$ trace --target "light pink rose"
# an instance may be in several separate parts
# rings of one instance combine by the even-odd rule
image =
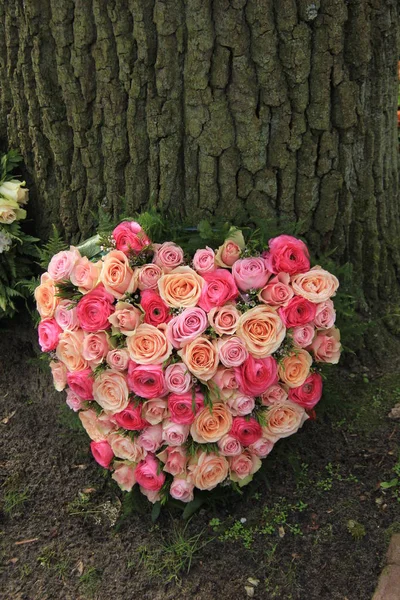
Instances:
[[[232,269],[232,273],[237,286],[240,290],[245,291],[252,289],[260,289],[265,286],[271,274],[268,270],[264,259],[260,257],[256,258],[250,258],[240,259],[235,262]]]
[[[294,345],[301,348],[305,348],[311,344],[315,333],[314,326],[309,323],[304,325],[300,325],[293,328],[292,333],[293,341]]]
[[[139,326],[142,319],[142,314],[139,308],[136,307],[129,303],[120,301],[115,305],[115,311],[108,319],[114,329],[128,336],[131,333]]]
[[[279,439],[287,437],[297,432],[298,430],[308,418],[308,415],[302,407],[289,400],[283,403],[273,405],[268,411],[267,418],[267,424],[263,429],[263,437],[265,435],[271,439]]]
[[[166,369],[165,372],[165,383],[168,390],[173,393],[180,394],[184,394],[188,392],[191,388],[193,384],[192,376],[187,367],[183,362],[180,362],[169,365]]]
[[[140,486],[140,490],[143,495],[146,496],[149,501],[153,504],[160,501],[161,500],[161,496],[159,491],[148,490]]]
[[[193,267],[198,273],[202,275],[202,274],[214,271],[216,269],[215,260],[215,253],[211,248],[207,247],[204,249],[198,249],[195,253],[193,259]]]
[[[159,472],[159,462],[152,454],[148,454],[145,459],[138,464],[135,470],[135,474],[136,480],[140,486],[147,490],[155,491],[159,491],[162,487],[165,481],[165,475],[163,472]]]
[[[271,406],[271,405],[284,402],[288,397],[288,392],[286,388],[283,384],[276,383],[269,387],[261,396],[261,401],[264,406]]]
[[[155,255],[154,253],[153,263],[163,269],[165,273],[168,273],[183,263],[184,259],[184,253],[181,247],[172,242],[166,242],[162,244],[153,244],[153,248],[155,249]]]
[[[57,323],[62,330],[68,330],[72,331],[77,329],[79,326],[79,320],[78,320],[76,307],[72,301],[67,299],[61,300],[60,301],[55,310],[54,317]]]
[[[93,386],[93,396],[95,400],[106,412],[117,413],[127,408],[129,401],[129,391],[126,379],[122,373],[110,369],[102,372],[95,380]]]
[[[41,348],[42,352],[49,352],[56,349],[62,329],[60,328],[55,319],[51,318],[49,319],[44,319],[39,323],[38,330],[38,334],[39,344]]]
[[[157,265],[149,263],[151,264],[146,264],[141,267],[137,269],[137,273],[138,287],[140,291],[149,290],[156,290],[158,281],[163,274],[163,270]]]
[[[252,444],[248,447],[249,451],[254,455],[258,456],[260,458],[265,458],[272,450],[274,445],[274,441],[264,436]]]
[[[117,349],[111,350],[107,353],[106,360],[108,365],[113,369],[117,371],[124,371],[128,369],[130,359],[128,351],[124,348],[115,348]]]
[[[208,319],[211,326],[218,335],[232,335],[236,332],[241,314],[237,309],[235,305],[229,303],[224,306],[212,308],[208,314]]]
[[[314,321],[315,326],[319,329],[329,329],[333,327],[336,319],[336,313],[334,309],[334,305],[332,300],[329,299],[316,305],[316,313]]]
[[[168,446],[161,452],[157,456],[164,464],[163,470],[169,473],[174,476],[184,473],[187,465],[188,459],[185,449],[179,446]]]
[[[187,439],[188,435],[189,435],[190,425],[184,425],[172,422],[171,420],[165,420],[162,425],[163,433],[163,440],[167,445],[172,446],[182,446]]]
[[[168,413],[168,407],[166,399],[154,398],[147,401],[143,403],[142,408],[142,418],[152,425],[156,425],[160,423],[167,417]]]
[[[181,348],[186,344],[192,341],[206,330],[208,326],[207,314],[200,307],[191,307],[184,310],[184,311],[172,319],[167,325],[166,334],[167,338],[175,348]]]
[[[95,460],[101,467],[108,468],[111,462],[114,457],[112,450],[109,444],[105,439],[101,441],[92,441],[90,444],[91,451]]]
[[[258,297],[260,301],[270,306],[285,306],[290,300],[294,294],[293,290],[290,285],[290,275],[282,272],[271,278],[263,289],[259,292]]]
[[[333,364],[337,364],[339,362],[341,350],[340,337],[340,331],[336,328],[332,328],[322,332],[318,332],[312,343],[308,349],[312,351],[314,355],[314,360],[317,362],[321,362]]]
[[[141,433],[138,438],[138,442],[142,447],[145,451],[154,453],[161,447],[162,443],[162,437],[163,433],[161,424],[156,424],[145,428]]]
[[[59,361],[51,361],[49,365],[52,373],[53,379],[53,383],[56,390],[60,392],[60,391],[64,390],[67,384],[67,371],[66,367],[63,362]]]
[[[53,256],[49,264],[48,268],[48,272],[53,281],[58,282],[64,281],[70,279],[70,275],[75,264],[81,257],[79,252],[76,247],[71,246],[69,251],[62,251]]]
[[[121,490],[129,492],[131,491],[136,482],[135,475],[135,469],[136,465],[128,463],[116,461],[114,463],[114,471],[112,477],[118,484]]]
[[[227,238],[223,244],[223,245],[218,248],[215,261],[217,265],[226,268],[231,268],[235,262],[239,259],[242,251],[245,247],[245,242],[243,234],[239,229],[231,228]]]
[[[189,502],[193,500],[194,496],[193,489],[194,491],[194,485],[187,480],[183,478],[175,477],[170,487],[170,494],[172,498],[179,500],[183,502]]]
[[[231,337],[223,336],[217,343],[221,363],[227,368],[240,366],[248,357],[248,353],[244,341],[238,337]]]
[[[238,482],[243,480],[254,474],[258,470],[260,469],[262,463],[259,457],[253,454],[246,448],[241,455],[235,456],[229,458],[230,474],[231,480]]]
[[[242,447],[239,441],[228,433],[221,438],[217,443],[221,454],[224,456],[234,456],[238,455],[242,453]]]
[[[239,392],[235,392],[225,401],[230,410],[233,416],[244,416],[250,414],[253,410],[255,406],[255,402],[254,397],[245,395]]]
[[[237,390],[239,385],[236,376],[235,370],[231,368],[218,367],[217,371],[212,380],[216,385],[219,390],[219,392],[223,397],[227,397],[232,394],[232,391]]]
[[[74,412],[81,410],[84,402],[84,400],[80,397],[72,390],[69,388],[67,391],[66,403],[70,409],[71,408]]]
[[[109,350],[108,336],[103,331],[98,333],[86,333],[83,341],[82,352],[82,356],[88,363],[92,369],[99,365],[105,358]]]
[[[107,439],[112,449],[115,456],[121,459],[130,461],[135,463],[143,460],[146,455],[145,451],[136,440],[134,441],[128,436],[124,436],[117,432],[112,432]]]
[[[70,276],[71,283],[77,287],[80,293],[85,294],[89,292],[95,288],[99,281],[102,265],[102,260],[95,263],[91,262],[87,257],[81,257],[75,263]]]

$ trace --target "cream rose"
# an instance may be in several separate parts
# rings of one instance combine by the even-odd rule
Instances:
[[[201,380],[206,381],[212,378],[215,374],[217,370],[219,361],[218,352],[216,341],[210,341],[206,336],[200,336],[186,345],[182,350],[178,351],[179,354],[189,370],[194,376]]]
[[[268,410],[267,417],[267,424],[263,429],[263,434],[268,437],[278,439],[287,437],[297,432],[297,431],[308,418],[308,416],[303,407],[290,401],[286,401],[281,403],[275,404]]]
[[[280,379],[291,388],[300,387],[305,381],[309,374],[312,363],[312,356],[305,350],[299,349],[293,353],[285,356],[279,364],[278,371]]]
[[[195,487],[201,490],[211,490],[227,478],[229,469],[229,464],[227,460],[224,456],[220,456],[213,454],[208,454],[204,452],[201,452],[196,458],[192,460],[188,467],[190,478]]]
[[[95,380],[93,386],[93,395],[94,399],[106,412],[117,413],[127,408],[129,401],[129,391],[125,377],[120,372],[112,370],[106,370],[99,375]]]
[[[136,463],[144,459],[147,453],[137,442],[132,440],[130,437],[121,435],[118,432],[114,432],[109,435],[107,439],[112,449],[115,456],[122,459],[131,461]]]
[[[245,343],[248,350],[255,358],[265,358],[270,355],[278,349],[285,337],[286,333],[286,329],[281,319],[275,310],[267,306],[258,306],[243,313],[238,323],[237,334]]]
[[[59,341],[56,350],[57,359],[63,362],[69,371],[79,371],[88,368],[88,363],[83,356],[83,350],[84,332],[80,329],[73,331],[65,331],[60,334]]]
[[[196,305],[199,299],[205,283],[204,279],[188,266],[182,266],[176,268],[168,274],[164,274],[158,281],[158,287],[160,295],[167,305],[174,308],[185,307],[192,307]]]
[[[120,332],[126,335],[130,335],[139,325],[142,319],[142,311],[128,302],[118,301],[115,307],[115,312],[108,317],[108,319],[113,328],[113,333]]]
[[[191,435],[195,442],[202,443],[211,443],[216,442],[222,438],[231,429],[232,423],[232,415],[228,408],[222,403],[215,403],[212,407],[212,412],[208,406],[207,406],[198,412],[190,430]]]
[[[164,362],[170,355],[172,351],[172,345],[168,340],[162,329],[148,324],[141,324],[127,340],[127,346],[129,354],[132,360],[141,365],[160,364]]]
[[[315,266],[310,271],[293,276],[291,281],[294,292],[299,295],[314,303],[320,303],[325,301],[335,295],[339,285],[338,279],[333,275],[319,266]]]
[[[113,295],[115,298],[120,299],[127,293],[131,293],[135,290],[136,280],[133,272],[129,265],[129,261],[126,255],[122,251],[114,250],[107,254],[103,261],[103,267],[100,276],[100,280],[103,284],[106,291]]]
[[[51,361],[49,365],[52,373],[53,379],[53,383],[56,391],[60,391],[64,390],[67,384],[67,371],[66,367],[63,362],[55,361]]]

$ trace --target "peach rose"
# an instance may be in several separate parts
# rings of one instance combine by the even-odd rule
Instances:
[[[82,355],[92,369],[99,365],[105,358],[109,350],[109,346],[108,337],[105,332],[100,332],[96,333],[87,333],[84,337],[82,349]]]
[[[59,341],[56,351],[57,358],[64,363],[69,371],[80,371],[88,368],[88,363],[84,358],[82,353],[83,349],[84,333],[81,329],[73,331],[65,331],[60,334]]]
[[[211,443],[216,442],[222,438],[231,429],[232,423],[232,415],[224,403],[214,403],[210,412],[210,407],[207,406],[198,412],[190,430],[191,435],[195,442],[202,443]]]
[[[158,287],[160,295],[167,305],[174,308],[187,307],[192,307],[196,305],[199,299],[205,283],[204,279],[188,266],[182,266],[176,268],[168,274],[164,274],[158,281]]]
[[[66,367],[63,362],[51,361],[49,365],[52,373],[53,379],[53,383],[56,390],[60,392],[60,391],[64,390],[67,384],[67,371]]]
[[[36,301],[37,309],[42,319],[53,317],[56,307],[59,302],[59,298],[56,296],[57,290],[55,283],[47,272],[42,274],[40,285],[35,289],[34,296]]]
[[[219,335],[233,335],[236,331],[241,314],[234,304],[229,303],[221,307],[216,307],[211,309],[208,314],[208,319],[211,326]]]
[[[283,306],[287,304],[294,295],[293,289],[290,286],[290,275],[287,273],[278,273],[276,276],[269,280],[266,286],[258,293],[258,299],[262,302],[270,306]]]
[[[264,406],[271,406],[271,405],[284,402],[288,398],[288,394],[287,387],[282,384],[274,384],[268,388],[265,392],[261,394],[261,401]]]
[[[154,365],[163,363],[170,355],[172,351],[172,345],[168,340],[161,326],[158,328],[148,324],[141,324],[127,340],[127,347],[132,360],[141,365]]]
[[[339,362],[341,350],[340,337],[340,332],[337,328],[333,328],[319,332],[308,349],[313,351],[316,362],[321,362],[333,364],[337,364]]]
[[[249,482],[251,479],[253,474],[261,468],[262,463],[260,459],[257,455],[253,454],[246,448],[240,455],[234,456],[229,458],[230,472],[230,479],[242,485]]]
[[[150,399],[143,403],[142,408],[142,418],[152,425],[156,425],[160,423],[167,418],[168,412],[168,405],[166,400],[158,398],[153,398],[155,399]]]
[[[142,312],[138,308],[127,302],[118,301],[115,307],[115,312],[108,317],[108,319],[113,328],[113,333],[120,332],[126,335],[130,335],[139,325],[142,319]]]
[[[178,353],[189,370],[194,376],[201,380],[206,381],[212,378],[215,374],[217,370],[219,361],[218,352],[216,341],[210,341],[206,336],[200,336],[182,348]]]
[[[112,479],[114,479],[119,486],[121,490],[129,492],[131,491],[136,482],[135,473],[136,464],[131,464],[128,462],[116,461],[113,463],[114,471],[112,475]]]
[[[286,333],[286,329],[281,319],[275,310],[265,305],[261,305],[244,312],[239,321],[237,331],[237,335],[244,341],[249,352],[256,358],[265,358],[270,355],[278,349],[285,337]]]
[[[101,271],[103,264],[101,260],[95,263],[91,262],[87,257],[80,257],[76,262],[72,270],[70,277],[71,283],[77,287],[80,293],[85,294],[89,292],[95,288],[99,281]]]
[[[298,430],[308,418],[308,416],[304,408],[290,401],[285,402],[273,405],[268,411],[267,416],[267,424],[263,429],[263,434],[272,438],[278,439],[287,437],[297,432]]]
[[[210,453],[200,452],[198,456],[191,460],[188,469],[190,473],[190,479],[194,485],[196,487],[201,490],[209,490],[213,489],[227,478],[229,469],[229,464],[227,460],[224,456],[220,456]]]
[[[291,388],[297,387],[301,386],[308,377],[312,363],[312,357],[305,349],[299,349],[294,352],[284,357],[280,362],[278,368],[279,378]]]
[[[161,267],[155,264],[146,264],[139,268],[138,267],[136,274],[138,283],[138,287],[140,291],[151,289],[156,290],[157,288],[158,281],[163,274]]]
[[[94,399],[106,412],[117,413],[127,408],[129,401],[129,392],[127,383],[125,378],[120,372],[112,370],[106,370],[99,375],[95,380],[93,386],[93,395]]]
[[[129,361],[130,359],[128,351],[124,348],[118,348],[111,350],[107,353],[106,360],[107,364],[113,369],[117,371],[123,371],[128,369]]]
[[[310,271],[293,276],[291,281],[294,292],[299,295],[314,303],[320,303],[325,301],[335,295],[339,285],[338,279],[333,275],[319,266],[314,266]]]
[[[136,281],[132,270],[129,265],[129,261],[127,257],[122,251],[117,250],[113,250],[107,254],[103,260],[103,267],[100,276],[100,280],[103,284],[106,291],[114,296],[115,298],[120,299],[127,293],[132,293],[135,289]]]
[[[122,459],[134,462],[138,462],[146,457],[146,453],[136,440],[134,442],[129,436],[124,436],[117,432],[114,432],[109,435],[107,439],[112,449],[115,456]]]
[[[104,420],[98,417],[93,409],[87,409],[89,410],[80,411],[78,415],[82,424],[88,435],[93,441],[101,441],[106,440],[107,437],[112,431],[115,426],[107,420]]]

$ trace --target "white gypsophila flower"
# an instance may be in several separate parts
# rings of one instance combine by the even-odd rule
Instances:
[[[5,232],[4,231],[0,231],[0,254],[9,250],[11,246],[12,242],[12,240],[10,236]]]

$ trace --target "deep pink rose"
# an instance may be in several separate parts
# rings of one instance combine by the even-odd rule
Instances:
[[[165,463],[163,470],[169,473],[174,476],[184,472],[186,469],[188,458],[185,449],[179,446],[167,446],[162,452],[157,455],[160,460]]]
[[[162,487],[165,481],[166,476],[162,471],[158,473],[160,463],[149,453],[144,460],[139,462],[135,470],[135,477],[138,484],[146,490],[155,491],[159,491]]]
[[[184,253],[181,247],[172,242],[166,242],[162,244],[154,244],[153,247],[155,250],[154,258],[153,259],[153,263],[163,269],[165,273],[169,273],[184,262]]]
[[[311,410],[320,401],[322,395],[323,381],[321,375],[315,371],[314,373],[310,374],[302,385],[296,388],[291,388],[289,391],[289,399],[299,405],[308,410]]]
[[[262,429],[260,425],[253,417],[247,418],[239,416],[234,418],[233,421],[232,427],[229,433],[231,436],[235,438],[245,447],[255,443],[262,435]]]
[[[265,253],[265,257],[268,270],[275,274],[282,272],[292,275],[308,271],[310,268],[309,251],[305,243],[298,239],[287,235],[282,235],[269,240],[269,251]]]
[[[216,269],[215,260],[215,253],[211,248],[207,247],[204,249],[198,249],[195,253],[193,259],[193,267],[198,273],[202,275],[213,271]]]
[[[107,318],[114,312],[114,297],[105,290],[104,286],[100,284],[93,290],[84,296],[77,304],[77,314],[81,328],[86,331],[95,332],[108,329],[111,325]]]
[[[300,325],[304,325],[313,321],[316,313],[316,305],[305,299],[299,296],[294,296],[285,307],[279,308],[278,312],[287,329],[288,328],[295,327]]]
[[[278,380],[277,373],[277,364],[275,359],[271,356],[261,359],[257,359],[250,355],[240,367],[236,367],[235,370],[236,378],[239,384],[239,388],[242,393],[251,396],[259,396]]]
[[[193,489],[194,491],[194,484],[189,482],[187,479],[183,478],[175,477],[170,487],[170,494],[172,498],[179,500],[183,502],[191,502],[194,497]]]
[[[162,444],[162,424],[157,424],[155,425],[151,425],[145,428],[140,435],[138,439],[138,442],[141,447],[148,452],[155,453],[159,449]]]
[[[54,318],[49,319],[45,319],[40,322],[38,328],[39,345],[40,345],[42,352],[49,352],[56,349],[58,342],[60,334],[62,330]]]
[[[237,285],[240,290],[245,291],[252,289],[260,289],[265,286],[270,276],[270,274],[265,261],[262,257],[258,257],[254,258],[250,258],[240,259],[235,262],[232,268],[232,274]]]
[[[132,403],[130,403],[127,408],[117,413],[113,417],[115,421],[121,428],[132,431],[139,431],[143,429],[148,426],[148,423],[142,418],[141,414],[142,408],[140,404],[136,406]]]
[[[302,348],[306,348],[311,344],[314,337],[315,331],[314,327],[312,323],[309,323],[304,325],[299,325],[293,328],[292,332],[293,342],[295,346]]]
[[[288,273],[278,273],[276,276],[269,280],[267,284],[260,292],[258,296],[260,301],[270,306],[282,306],[287,304],[294,294],[293,290],[289,284],[290,282],[290,277]]]
[[[114,454],[109,443],[105,440],[103,441],[92,441],[90,444],[91,451],[94,458],[98,464],[105,468],[108,468],[111,462],[114,457]]]
[[[204,398],[202,394],[198,392],[192,395],[193,394],[189,392],[185,394],[170,394],[168,398],[168,408],[170,412],[170,420],[179,424],[189,424],[193,423],[195,416],[199,410],[204,407]]]
[[[339,330],[335,328],[330,329],[325,331],[319,332],[308,349],[313,351],[315,362],[322,362],[326,363],[337,364],[339,361],[341,351],[340,336]]]
[[[170,341],[175,348],[181,348],[186,344],[192,341],[206,330],[208,326],[208,321],[206,313],[200,307],[191,307],[186,309],[181,313],[172,319],[168,324],[166,332],[167,339]]]
[[[159,324],[168,322],[172,319],[172,315],[170,313],[170,309],[166,303],[162,299],[158,293],[153,290],[144,290],[141,294],[141,299],[140,303],[145,313],[144,322],[157,327]]]
[[[319,329],[328,329],[332,328],[335,322],[336,317],[336,313],[334,309],[334,305],[332,300],[328,299],[326,301],[316,304],[316,313],[314,321],[315,326]]]
[[[164,396],[167,392],[162,365],[138,365],[132,361],[129,362],[127,380],[129,389],[131,390],[140,397],[148,399],[160,397]]]
[[[208,313],[214,307],[222,306],[228,302],[233,300],[237,297],[239,293],[234,279],[229,271],[225,269],[216,269],[215,271],[208,273],[204,273],[203,278],[206,283],[203,288],[198,304],[202,308]]]
[[[180,363],[175,363],[168,366],[165,371],[165,381],[167,389],[171,392],[177,394],[184,394],[189,391],[193,384],[192,376],[187,367],[184,363],[178,362]]]
[[[67,374],[67,381],[69,386],[76,395],[80,396],[84,400],[93,400],[93,387],[94,381],[91,369],[84,369],[84,370],[69,372]]]
[[[116,248],[126,254],[132,252],[139,253],[145,247],[151,244],[151,242],[139,224],[134,221],[126,221],[119,224],[113,231],[112,236],[116,243]]]

